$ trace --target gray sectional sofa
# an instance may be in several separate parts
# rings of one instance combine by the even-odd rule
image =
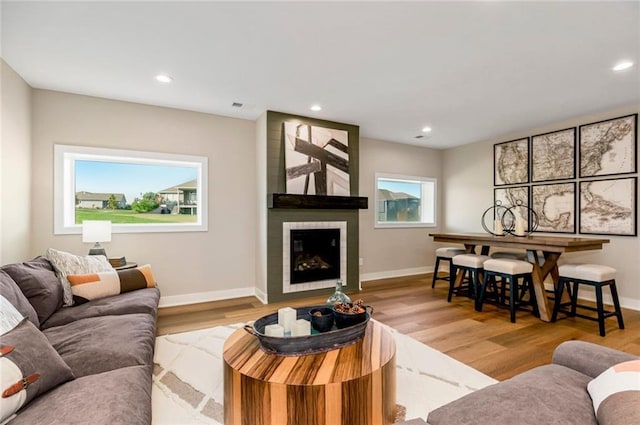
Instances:
[[[151,396],[154,347],[156,332],[156,318],[160,294],[158,288],[145,288],[69,307],[62,307],[62,290],[51,264],[43,256],[30,261],[0,267],[0,293],[30,322],[29,327],[42,334],[72,372],[65,370],[59,380],[64,382],[50,389],[45,389],[27,402],[7,424],[13,425],[32,424],[115,424],[139,425],[151,423]],[[27,387],[27,392],[39,390],[35,388]]]
[[[611,366],[627,361],[639,359],[633,355],[598,345],[580,341],[568,341],[559,345],[554,352],[551,364],[538,367],[518,375],[510,379],[474,392],[439,408],[429,413],[427,420],[429,425],[489,425],[504,424],[527,425],[555,424],[562,425],[602,425],[621,424],[630,425],[640,423],[640,394],[636,393],[610,397],[599,406],[597,418],[594,412],[593,403],[587,390],[588,383]]]

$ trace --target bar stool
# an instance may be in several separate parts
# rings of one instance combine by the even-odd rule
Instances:
[[[451,261],[456,270],[461,269],[457,273],[469,274],[468,284],[461,283],[458,289],[454,287],[456,279],[451,279],[450,282],[447,301],[450,303],[454,292],[458,294],[464,289],[468,289],[468,296],[477,299],[478,290],[484,279],[480,279],[480,275],[484,269],[483,263],[491,258],[487,255],[465,254],[461,254],[453,257]]]
[[[564,264],[559,267],[559,273],[560,277],[551,321],[556,321],[559,310],[571,316],[576,316],[590,320],[599,322],[599,334],[604,337],[606,333],[605,328],[605,319],[612,316],[616,316],[619,328],[624,330],[624,324],[617,291],[615,279],[616,270],[614,268],[602,265],[592,264]],[[578,304],[577,299],[580,284],[595,287],[596,303],[596,308],[586,305]],[[604,309],[602,290],[604,286],[609,286],[613,302],[614,311],[608,311]],[[593,311],[597,311],[597,318],[590,316],[576,313],[577,308]],[[561,302],[562,297],[565,285],[570,296],[570,302],[566,303]],[[570,310],[568,311],[562,308],[569,306]]]
[[[504,304],[505,298],[505,292],[508,288],[509,296],[510,322],[515,323],[516,321],[515,310],[524,303],[524,297],[528,292],[529,296],[528,303],[532,305],[535,314],[538,315],[535,293],[532,289],[532,275],[533,265],[529,262],[513,259],[503,258],[501,259],[490,259],[484,262],[485,278],[478,298],[477,307],[477,311],[482,311],[482,309],[487,290],[487,286],[492,284],[496,293],[498,304]],[[496,280],[497,276],[501,278],[502,282],[501,295],[498,295]],[[520,279],[522,279],[522,284],[518,284]]]
[[[455,279],[455,269],[451,260],[454,256],[462,254],[466,252],[464,248],[448,247],[444,247],[436,249],[436,261],[433,276],[432,284],[432,288],[435,288],[436,280],[441,280],[449,282],[451,279]],[[441,261],[449,261],[449,277],[438,277],[438,273],[439,267]]]

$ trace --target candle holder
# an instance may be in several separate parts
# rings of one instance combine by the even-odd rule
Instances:
[[[539,219],[537,214],[534,210],[523,203],[522,200],[516,200],[516,205],[508,207],[503,206],[501,201],[497,200],[493,206],[484,211],[482,218],[482,225],[485,231],[496,236],[504,236],[508,234],[520,237],[526,237],[537,230],[539,223]],[[526,218],[529,217],[529,226],[527,230],[526,223],[524,229],[518,222],[518,216],[526,222]],[[494,218],[492,227],[487,225],[487,214],[491,211]],[[527,212],[523,215],[521,211],[523,208]]]
[[[510,220],[505,220],[504,217],[507,213],[513,216],[513,212],[509,211],[509,208],[503,206],[501,201],[497,200],[493,206],[484,211],[481,221],[483,229],[487,232],[495,236],[503,236],[510,233],[515,222],[515,216]],[[492,217],[491,226],[487,226],[487,215],[489,212],[493,213],[488,217]]]

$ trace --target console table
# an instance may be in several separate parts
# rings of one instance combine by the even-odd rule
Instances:
[[[544,280],[550,273],[556,286],[559,279],[557,261],[562,253],[602,249],[604,243],[609,243],[609,239],[544,236],[535,236],[519,237],[510,235],[506,236],[497,236],[485,234],[435,233],[430,235],[435,242],[456,243],[463,244],[469,253],[474,253],[477,246],[481,246],[481,254],[488,255],[490,247],[494,246],[526,250],[529,254],[529,260],[533,263],[532,279],[541,320],[548,322],[551,320],[552,311],[544,287]],[[545,261],[541,267],[537,251],[542,251]],[[460,272],[456,278],[456,284],[463,279]]]
[[[238,329],[225,341],[223,350],[224,386],[224,425],[343,425],[390,425],[394,422],[396,394],[395,343],[392,335],[378,322],[370,319],[363,337],[353,344],[323,353],[299,356],[283,356],[266,353],[260,348],[258,340],[243,329]]]

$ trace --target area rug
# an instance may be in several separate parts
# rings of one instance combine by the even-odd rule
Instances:
[[[177,425],[200,424],[219,425],[223,424],[223,395],[222,350],[225,339],[243,324],[226,325],[195,331],[158,337],[156,341],[152,395],[153,425]],[[464,395],[497,382],[492,378],[387,326],[394,337],[396,344],[397,390],[397,421],[417,418],[426,419],[429,412]]]

